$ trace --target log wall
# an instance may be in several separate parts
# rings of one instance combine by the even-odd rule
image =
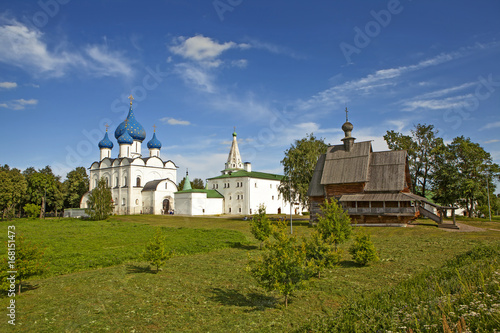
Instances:
[[[344,194],[348,194],[363,193],[364,189],[365,183],[355,183],[351,184],[337,184],[325,185],[325,191],[327,198],[336,197],[338,197]]]

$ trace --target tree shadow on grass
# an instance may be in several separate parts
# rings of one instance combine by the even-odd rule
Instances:
[[[344,268],[358,268],[363,267],[363,266],[353,261],[348,260],[344,260],[344,261],[339,262],[338,266]]]
[[[245,295],[234,289],[228,289],[214,288],[211,290],[214,295],[209,298],[216,302],[224,305],[233,306],[248,307],[252,307],[251,309],[245,310],[245,312],[258,311],[263,311],[267,308],[275,308],[278,301],[275,297],[267,296],[260,294],[252,293]]]
[[[23,280],[21,287],[21,291],[22,293],[25,292],[35,290],[39,288],[41,286],[38,284],[32,284],[28,282],[24,282]]]
[[[126,270],[127,268],[127,274],[142,273],[156,274],[157,272],[156,270],[152,270],[150,266],[142,266],[130,264],[128,264]]]
[[[239,242],[234,242],[231,246],[231,248],[233,248],[245,250],[254,250],[259,248],[259,247],[254,245],[246,244]]]

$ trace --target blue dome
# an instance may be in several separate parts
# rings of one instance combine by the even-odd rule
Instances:
[[[146,137],[146,133],[144,129],[140,123],[136,120],[131,105],[129,111],[127,119],[120,124],[115,131],[115,138],[118,139],[122,136],[126,128],[129,135],[131,136],[133,140],[137,140],[142,142]]]
[[[108,134],[106,131],[104,138],[99,142],[98,146],[100,149],[105,148],[111,149],[113,148],[113,144],[110,140],[108,136]]]
[[[132,136],[127,132],[129,131],[124,131],[123,133],[117,140],[119,144],[133,144],[133,140]]]
[[[147,144],[148,149],[161,149],[161,142],[156,138],[156,134],[154,133],[152,138]]]

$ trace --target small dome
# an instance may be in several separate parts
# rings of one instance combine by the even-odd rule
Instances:
[[[131,135],[125,130],[123,133],[117,140],[119,144],[133,144],[133,139]]]
[[[115,138],[117,139],[122,136],[126,128],[129,135],[134,139],[132,140],[137,140],[142,142],[146,137],[146,133],[144,129],[140,123],[136,120],[131,105],[129,111],[127,118],[119,125],[115,131]]]
[[[104,138],[99,142],[98,147],[101,149],[106,148],[111,149],[113,148],[113,144],[109,138],[108,135],[108,134],[106,131]]]
[[[152,138],[147,144],[148,149],[161,149],[161,142],[156,138],[156,134],[154,133]]]
[[[342,126],[342,130],[345,132],[351,132],[353,129],[353,124],[348,121],[346,121]]]

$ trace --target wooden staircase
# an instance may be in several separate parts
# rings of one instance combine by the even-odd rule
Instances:
[[[428,210],[423,207],[424,206],[419,205],[418,207],[420,214],[436,222],[437,223],[439,228],[459,229],[459,227],[454,223],[452,224],[448,223],[444,223],[442,216],[439,216]]]

